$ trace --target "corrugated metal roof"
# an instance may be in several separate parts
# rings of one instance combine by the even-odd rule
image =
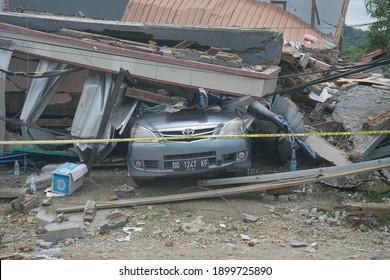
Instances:
[[[132,22],[143,22],[182,25],[228,26],[248,28],[260,28],[282,31],[286,41],[297,41],[308,47],[324,49],[327,48],[322,38],[327,36],[309,25],[299,18],[276,5],[252,0],[184,0],[180,1],[174,0],[130,0],[122,19],[123,21]],[[313,36],[319,40],[316,44],[304,40],[305,33]]]

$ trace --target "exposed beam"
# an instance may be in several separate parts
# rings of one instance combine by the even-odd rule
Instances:
[[[340,171],[340,167],[337,167],[339,171],[328,173],[326,172],[327,168],[323,168],[324,172],[319,175],[309,176],[294,179],[280,180],[272,182],[263,183],[231,188],[227,188],[216,190],[198,192],[181,194],[177,194],[162,196],[141,198],[129,199],[125,199],[117,201],[105,201],[97,203],[97,209],[105,209],[123,207],[130,207],[142,205],[146,205],[166,203],[199,199],[211,198],[235,195],[277,189],[322,181],[329,179],[348,176],[382,169],[390,167],[390,158],[383,159],[374,161],[351,164],[351,169],[347,171]],[[84,205],[80,205],[76,206],[58,208],[57,213],[65,212],[63,213],[75,212],[84,210]]]

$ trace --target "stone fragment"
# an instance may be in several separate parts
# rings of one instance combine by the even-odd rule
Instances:
[[[40,227],[44,228],[46,225],[51,223],[55,221],[56,219],[56,214],[54,213],[49,212],[45,209],[40,209],[37,214],[35,218],[36,218],[36,222],[38,227]]]
[[[282,194],[278,196],[278,200],[281,202],[288,202],[289,198],[289,195],[285,194]]]
[[[121,198],[127,198],[131,196],[134,192],[135,188],[125,184],[121,186],[121,187],[114,190],[115,195],[120,199]]]
[[[317,249],[314,248],[310,246],[307,246],[305,249],[306,252],[313,253],[317,252]]]
[[[110,219],[109,222],[100,226],[100,233],[106,233],[113,229],[125,226],[128,222],[129,216],[123,214],[119,216],[115,216],[115,217]]]
[[[290,241],[290,245],[293,247],[304,247],[308,246],[308,243],[306,241],[298,239],[295,239]]]
[[[244,213],[245,218],[244,216],[244,221],[247,222],[255,222],[260,218],[258,217],[253,215],[245,214]]]
[[[55,244],[57,243],[59,239],[57,235],[56,234],[48,233],[44,236],[44,241],[47,242],[49,242]]]
[[[48,234],[58,235],[58,240],[62,240],[68,238],[83,238],[84,236],[80,225],[79,222],[75,221],[65,221],[61,223],[51,223],[46,225],[45,228],[46,229]]]
[[[41,240],[40,241],[39,240],[37,244],[40,248],[47,249],[48,249],[52,247],[54,243],[53,242],[49,242]]]
[[[97,209],[97,205],[96,201],[89,199],[91,200],[88,200],[84,208],[83,216],[83,220],[89,222],[91,222],[95,216]]]

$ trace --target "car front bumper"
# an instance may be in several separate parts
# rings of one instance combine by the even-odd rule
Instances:
[[[230,139],[203,139],[190,142],[167,141],[140,143],[142,142],[133,142],[129,144],[128,161],[128,168],[133,178],[150,178],[170,176],[180,176],[206,173],[222,171],[241,171],[251,167],[251,148],[250,139],[242,138],[232,138]]]

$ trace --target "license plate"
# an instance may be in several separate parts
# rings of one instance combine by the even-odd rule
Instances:
[[[172,163],[172,167],[173,171],[193,171],[197,170],[208,169],[209,167],[209,163],[208,159],[204,159],[200,160],[191,160],[173,161]]]

